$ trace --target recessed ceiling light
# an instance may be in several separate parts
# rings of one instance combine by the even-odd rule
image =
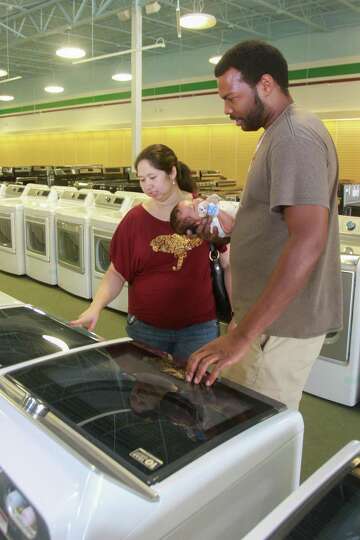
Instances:
[[[212,57],[210,57],[208,61],[212,64],[216,65],[221,59],[223,57],[220,55],[216,55]]]
[[[58,48],[60,49],[56,50],[56,55],[63,58],[74,59],[83,58],[86,54],[85,50],[82,49],[78,47],[65,46],[67,47]]]
[[[112,79],[116,81],[123,82],[129,81],[132,79],[132,75],[129,73],[117,73],[112,76]]]
[[[6,70],[2,69],[0,69],[0,77],[4,77],[8,75],[8,72]]]
[[[0,95],[0,101],[10,101],[14,100],[14,96],[8,95]]]
[[[181,27],[189,29],[207,29],[212,27],[216,25],[216,20],[215,16],[209,14],[203,13],[193,13],[195,12],[180,16],[180,23]]]
[[[62,93],[64,90],[65,89],[61,86],[53,85],[49,85],[44,88],[45,91],[49,93],[55,93],[53,94]]]

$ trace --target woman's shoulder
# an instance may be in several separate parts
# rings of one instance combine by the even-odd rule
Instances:
[[[146,216],[146,213],[142,205],[143,204],[139,204],[128,210],[124,216],[121,221],[121,223],[131,223],[143,218]]]

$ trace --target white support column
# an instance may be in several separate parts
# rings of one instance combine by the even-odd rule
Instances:
[[[132,26],[131,47],[133,51],[131,55],[132,77],[131,94],[132,116],[132,166],[141,148],[142,113],[142,17],[140,0],[134,0],[132,7]]]

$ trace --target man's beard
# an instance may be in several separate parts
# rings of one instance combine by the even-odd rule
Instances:
[[[265,107],[259,96],[256,87],[254,90],[254,106],[252,110],[245,116],[240,118],[242,122],[241,126],[242,130],[247,131],[256,131],[264,126],[265,116]],[[237,117],[230,116],[231,119],[236,120],[239,118]]]

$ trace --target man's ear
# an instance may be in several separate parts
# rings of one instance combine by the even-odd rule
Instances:
[[[256,86],[260,97],[266,98],[267,97],[272,93],[276,84],[272,76],[268,74],[263,74],[260,79]]]

